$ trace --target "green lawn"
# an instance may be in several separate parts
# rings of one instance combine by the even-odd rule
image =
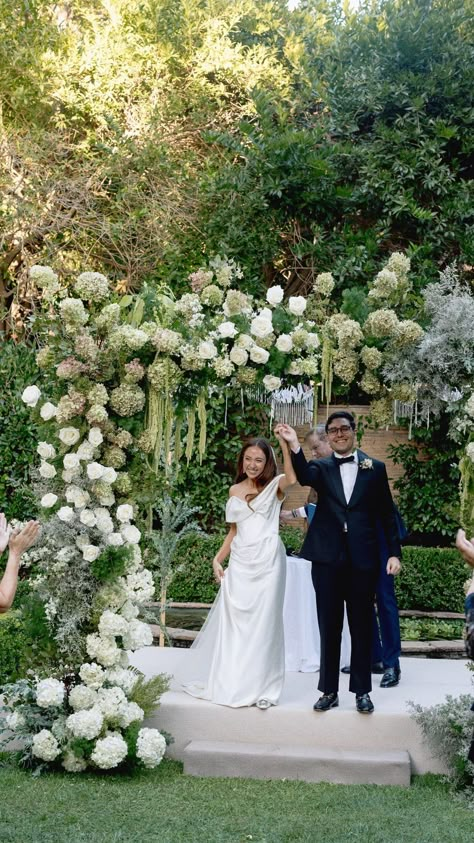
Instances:
[[[0,768],[0,840],[5,843],[127,843],[297,843],[430,843],[472,843],[474,836],[474,813],[452,797],[447,788],[438,778],[431,776],[416,778],[411,788],[365,786],[315,785],[298,782],[267,782],[236,779],[201,779],[184,776],[178,763],[166,760],[156,771],[139,774],[132,778],[116,776],[50,775],[34,778],[28,773],[8,767]]]

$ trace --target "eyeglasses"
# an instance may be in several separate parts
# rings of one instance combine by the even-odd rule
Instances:
[[[351,430],[352,429],[350,425],[343,425],[340,427],[330,427],[327,431],[328,435],[335,436],[340,433],[345,434]]]

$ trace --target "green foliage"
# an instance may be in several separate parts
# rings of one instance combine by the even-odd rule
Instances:
[[[416,547],[403,547],[402,570],[400,576],[395,578],[395,586],[399,609],[430,611],[464,612],[464,585],[469,575],[468,567],[463,561],[457,550],[450,548]]]
[[[186,498],[175,501],[166,492],[153,508],[155,516],[159,523],[155,528],[148,532],[149,550],[147,557],[147,565],[155,574],[156,580],[159,584],[160,593],[165,593],[170,581],[174,575],[174,565],[179,545],[188,534],[200,533],[200,527],[191,517],[197,512],[197,508],[190,506]]]
[[[400,630],[402,640],[410,641],[451,640],[457,640],[463,638],[464,621],[455,619],[443,620],[435,618],[418,618],[400,617]]]
[[[0,616],[0,685],[10,682],[15,682],[22,674],[22,659],[23,651],[26,646],[25,634],[21,617],[15,612],[11,612],[7,615]]]
[[[397,492],[397,504],[411,534],[428,534],[431,544],[449,543],[458,526],[458,498],[459,472],[456,447],[448,437],[446,419],[442,418],[438,421],[432,421],[429,428],[416,428],[413,432],[413,444],[401,444],[390,448],[390,454],[395,464],[403,465],[404,474],[394,483]]]
[[[467,760],[467,755],[472,738],[473,719],[471,710],[472,698],[468,695],[463,695],[457,698],[448,695],[444,703],[427,708],[411,703],[412,716],[421,728],[434,754],[443,761],[448,768],[453,784],[459,789],[467,788],[470,800],[474,797],[474,764]]]
[[[137,703],[144,712],[145,718],[151,716],[159,705],[160,699],[163,693],[167,691],[169,687],[170,677],[164,674],[157,675],[148,680],[141,674],[140,674],[129,696],[129,701]]]
[[[103,550],[101,554],[91,563],[90,568],[91,572],[96,579],[102,582],[112,581],[124,574],[126,567],[132,556],[133,552],[130,546],[109,546]]]
[[[35,503],[30,487],[30,472],[36,461],[37,432],[35,424],[31,417],[31,412],[21,400],[21,394],[26,386],[39,381],[34,352],[23,343],[3,342],[0,334],[0,381],[2,385],[2,395],[0,403],[0,511],[5,512],[7,519],[17,519],[22,520],[35,515]]]

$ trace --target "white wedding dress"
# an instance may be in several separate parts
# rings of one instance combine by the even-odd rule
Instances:
[[[277,705],[283,687],[285,668],[283,621],[283,604],[285,592],[286,552],[279,536],[279,517],[281,502],[277,497],[279,477],[275,477],[250,504],[235,496],[230,497],[226,506],[226,521],[236,524],[237,532],[232,542],[228,567],[222,580],[220,590],[206,621],[191,648],[191,675],[183,687],[186,692],[214,703],[233,707],[250,706],[263,699]]]

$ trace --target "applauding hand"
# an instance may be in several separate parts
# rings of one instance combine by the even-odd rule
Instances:
[[[8,544],[10,535],[11,529],[8,525],[4,513],[0,513],[0,555],[4,551]]]

